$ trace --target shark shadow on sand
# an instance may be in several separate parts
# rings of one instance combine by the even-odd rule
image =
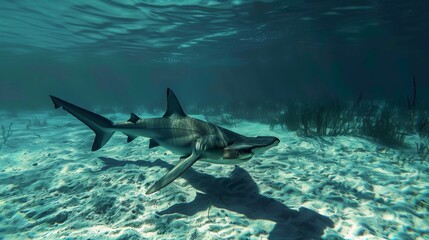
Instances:
[[[272,231],[270,232],[269,239],[320,239],[324,232],[325,228],[334,226],[333,221],[327,217],[319,214],[312,210],[302,207],[298,210],[292,210],[282,203],[276,200],[260,194],[259,189],[248,172],[236,165],[235,168],[228,178],[216,178],[210,175],[198,172],[190,168],[181,177],[185,179],[194,188],[199,191],[192,202],[175,204],[167,209],[159,212],[160,215],[169,214],[183,214],[188,216],[192,216],[198,212],[206,210],[211,206],[243,214],[250,219],[259,219],[272,221],[276,223]],[[105,165],[102,170],[127,164],[135,164],[139,166],[151,167],[156,166],[168,169],[169,170],[175,166],[159,159],[154,162],[142,161],[121,161],[110,158],[100,157]]]

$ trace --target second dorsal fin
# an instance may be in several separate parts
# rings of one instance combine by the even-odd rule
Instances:
[[[130,119],[127,121],[135,124],[136,124],[139,119],[140,121],[140,119],[136,114],[132,113],[131,113]]]
[[[167,110],[163,117],[166,118],[170,117],[171,115],[175,114],[179,116],[186,116],[177,98],[173,92],[169,87],[167,90]]]

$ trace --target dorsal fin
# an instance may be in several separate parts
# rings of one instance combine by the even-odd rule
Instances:
[[[127,121],[135,124],[136,124],[138,120],[142,119],[140,118],[136,115],[137,114],[131,113],[130,119]]]
[[[169,87],[167,90],[167,110],[163,117],[166,118],[167,118],[174,114],[181,116],[186,116],[177,98],[173,92]]]

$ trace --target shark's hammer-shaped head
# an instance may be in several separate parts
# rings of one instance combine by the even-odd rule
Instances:
[[[277,146],[280,141],[278,138],[269,136],[260,136],[256,137],[246,137],[223,149],[223,159],[233,159],[246,161],[253,157],[254,155],[258,155],[271,148]]]

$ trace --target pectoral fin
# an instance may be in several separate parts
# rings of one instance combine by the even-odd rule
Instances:
[[[194,152],[188,157],[179,162],[174,168],[154,184],[146,193],[147,194],[151,194],[161,189],[173,181],[181,175],[190,167],[200,158],[200,155]]]

